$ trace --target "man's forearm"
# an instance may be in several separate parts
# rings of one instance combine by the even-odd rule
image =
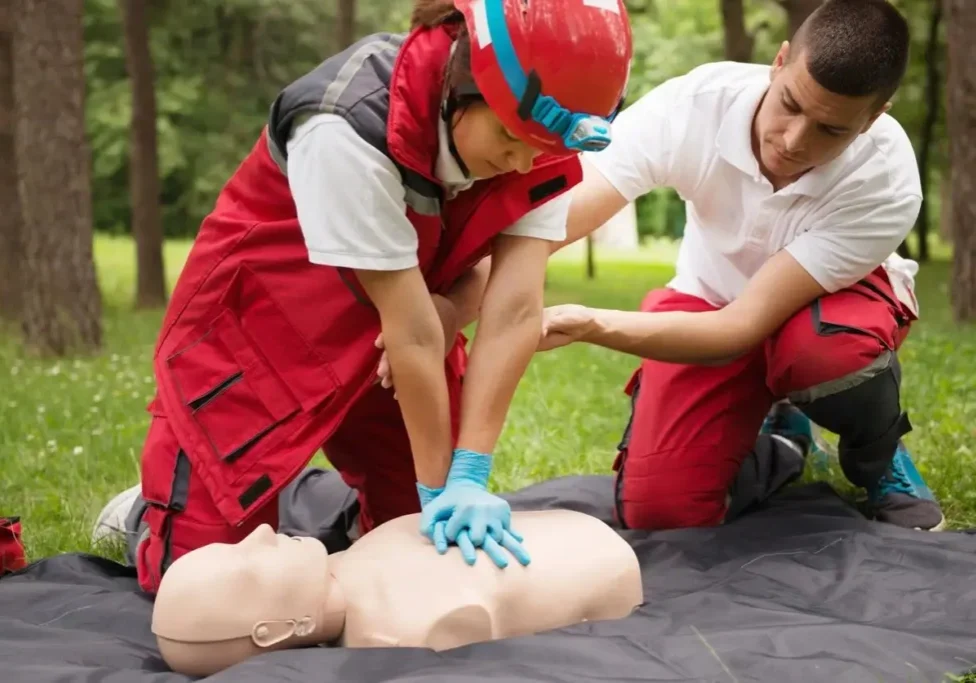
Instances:
[[[687,312],[641,312],[592,309],[592,322],[582,336],[581,341],[644,358],[667,362],[691,364],[711,364],[725,362],[748,351],[754,342],[741,322],[732,320],[721,311]]]
[[[508,308],[488,303],[483,310],[466,369],[462,400],[462,412],[458,446],[481,453],[492,453],[505,422],[516,388],[534,353],[540,335],[542,300]]]
[[[449,401],[444,366],[443,333],[436,315],[431,317],[428,333],[420,335],[386,333],[386,347],[390,363],[396,378],[397,395],[413,454],[417,480],[429,488],[438,488],[444,485],[452,456],[452,439]]]
[[[728,361],[757,347],[813,301],[829,292],[786,250],[781,250],[763,265],[734,300],[720,309],[697,312],[672,311],[660,312],[629,312],[595,309],[588,309],[583,313],[575,312],[568,337],[645,358],[688,364],[713,364]]]

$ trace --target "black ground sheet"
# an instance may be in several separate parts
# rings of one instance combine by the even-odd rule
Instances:
[[[204,680],[210,683],[311,683],[447,682],[451,683],[701,681],[742,682],[947,681],[976,667],[976,535],[916,532],[867,521],[823,484],[789,488],[759,509],[721,528],[648,532],[620,531],[640,558],[646,604],[627,620],[582,625],[513,640],[478,644],[441,653],[418,649],[369,649],[314,648],[265,654]],[[39,561],[20,572],[0,579],[0,683],[176,683],[193,679],[169,672],[158,654],[150,629],[151,601],[138,593],[133,570],[104,559],[73,553]],[[353,497],[332,472],[311,472],[282,499],[284,529],[317,534],[334,550],[344,545],[343,522],[354,509]],[[506,496],[517,509],[571,508],[611,522],[612,482],[606,476],[556,478]],[[566,548],[567,553],[586,552],[586,548]]]

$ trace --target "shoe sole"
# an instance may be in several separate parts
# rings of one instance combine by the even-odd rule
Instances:
[[[918,526],[910,527],[897,524],[889,520],[880,519],[873,508],[868,504],[866,500],[862,499],[855,503],[855,507],[865,518],[878,523],[891,525],[906,529],[910,529],[918,531],[939,532],[945,531],[948,525],[946,516],[940,510],[940,521],[935,525],[931,527],[922,527]]]
[[[942,515],[941,520],[938,524],[928,529],[920,527],[915,527],[916,530],[935,532],[939,532],[944,531],[947,525],[947,521],[944,515]]]

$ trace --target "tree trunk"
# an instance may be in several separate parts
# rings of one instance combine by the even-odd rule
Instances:
[[[754,38],[746,31],[743,0],[719,0],[723,19],[724,33],[724,52],[726,60],[742,62],[750,62],[752,58],[754,45]]]
[[[21,300],[20,261],[23,255],[21,242],[22,232],[22,217],[17,190],[16,160],[14,151],[13,118],[13,21],[14,17],[13,8],[14,0],[0,0],[0,208],[0,299],[0,322],[19,323],[21,316]]]
[[[953,270],[950,290],[954,316],[957,321],[976,321],[976,43],[971,39],[976,33],[976,4],[971,0],[946,0],[945,9],[947,48],[949,62],[947,88],[947,125],[950,144],[951,174],[951,205],[953,249]]]
[[[941,240],[948,245],[952,245],[952,222],[951,199],[951,160],[949,160],[948,167],[943,169],[942,180],[940,188],[940,198],[941,208],[939,220],[939,235]]]
[[[788,38],[790,41],[796,32],[813,11],[822,4],[822,0],[779,0],[779,4],[783,7],[787,14],[788,26]]]
[[[928,236],[931,219],[930,204],[927,199],[931,185],[930,179],[931,173],[929,161],[934,134],[940,111],[940,82],[938,29],[942,19],[942,0],[930,0],[932,7],[930,18],[925,57],[926,65],[926,115],[920,136],[918,164],[923,191],[923,203],[916,224],[915,229],[918,240],[918,261],[925,262],[929,260]]]
[[[340,50],[344,49],[356,41],[356,0],[338,0],[337,25],[337,38]]]
[[[24,285],[23,320],[26,344],[42,354],[64,355],[72,351],[96,350],[101,344],[101,305],[93,258],[90,154],[85,134],[85,91],[83,27],[84,0],[17,0],[14,40],[14,131],[19,195],[24,218],[22,276]]]
[[[585,237],[586,273],[587,279],[594,279],[596,275],[595,252],[594,239],[592,233]]]
[[[132,101],[129,172],[132,219],[132,231],[136,248],[137,284],[135,298],[135,308],[152,308],[164,306],[167,300],[163,254],[163,235],[158,164],[156,99],[154,89],[154,69],[150,48],[149,16],[146,0],[117,0],[123,20],[126,63],[131,85]]]

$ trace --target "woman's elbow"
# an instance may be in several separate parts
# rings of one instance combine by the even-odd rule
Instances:
[[[384,343],[387,347],[398,346],[404,350],[410,350],[443,355],[445,341],[443,328],[439,320],[436,316],[431,320],[420,318],[416,318],[389,331],[384,330]]]
[[[543,302],[541,294],[530,292],[524,292],[512,296],[501,306],[496,311],[497,322],[507,327],[520,328],[527,326],[533,326],[541,329],[543,309]]]

